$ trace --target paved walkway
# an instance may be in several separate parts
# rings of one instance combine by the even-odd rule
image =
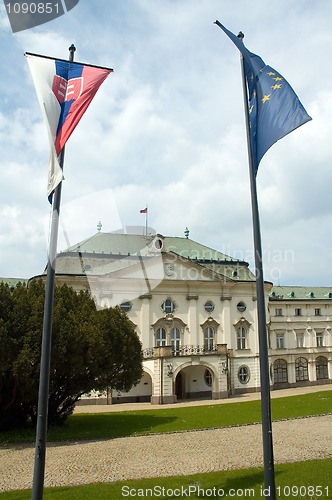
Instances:
[[[134,410],[161,409],[179,407],[184,407],[219,404],[223,404],[253,400],[260,400],[261,396],[259,392],[233,396],[229,398],[213,400],[184,400],[178,403],[159,405],[153,405],[150,403],[125,403],[109,405],[93,404],[95,405],[82,405],[76,406],[74,413],[86,413],[109,412],[131,411]],[[276,391],[271,391],[271,399],[315,392],[332,390],[332,384],[325,384],[323,385],[319,385],[278,390]]]
[[[164,476],[181,475],[258,466],[262,468],[262,441],[261,424],[236,427],[168,434],[141,436],[66,444],[50,443],[47,448],[45,486],[60,486]],[[325,458],[332,458],[332,415],[328,415],[273,423],[274,454],[276,463]],[[31,488],[32,482],[34,458],[34,446],[18,444],[0,448],[0,491]],[[80,407],[76,411],[113,411],[152,408],[163,408],[174,405],[155,406],[137,403],[133,405],[125,405]],[[181,406],[227,403],[260,398],[256,393],[240,397],[217,401],[184,402]],[[332,385],[274,392],[271,397],[279,397],[307,392],[332,390]]]

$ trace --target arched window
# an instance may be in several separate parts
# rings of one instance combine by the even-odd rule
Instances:
[[[166,346],[166,332],[165,328],[159,328],[156,330],[155,337],[155,343],[156,347],[159,347]]]
[[[277,359],[273,364],[273,375],[274,383],[284,383],[288,382],[287,363],[285,360],[281,359]]]
[[[296,381],[307,381],[309,380],[308,373],[308,363],[307,359],[303,357],[300,357],[295,360],[295,367]]]
[[[241,384],[247,384],[249,380],[250,374],[249,368],[246,366],[244,365],[240,367],[238,371],[238,378]]]
[[[204,350],[207,351],[212,351],[214,348],[214,329],[210,326],[206,326],[204,329]]]
[[[239,350],[248,348],[247,347],[247,329],[243,326],[239,326],[237,329],[237,349]]]
[[[172,328],[171,329],[171,341],[172,351],[173,355],[179,355],[180,351],[181,337],[181,333],[179,328],[178,327],[174,327]]]
[[[316,379],[319,380],[324,379],[328,379],[328,360],[324,356],[320,356],[316,358]]]

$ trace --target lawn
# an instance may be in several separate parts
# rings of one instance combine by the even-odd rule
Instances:
[[[74,441],[96,439],[110,439],[115,437],[219,427],[252,423],[261,421],[260,401],[245,401],[247,402],[189,407],[178,407],[163,409],[125,412],[86,414],[76,414],[69,417],[65,425],[49,429],[48,441]],[[224,471],[186,476],[158,478],[121,482],[84,485],[74,487],[46,488],[44,498],[64,500],[93,499],[117,499],[137,497],[164,498],[169,499],[183,497],[197,498],[218,497],[215,493],[227,495],[234,498],[263,498],[263,470],[257,468],[234,471]],[[332,459],[275,465],[275,474],[278,499],[290,498],[321,499],[332,497],[332,480],[331,475]],[[323,391],[303,395],[272,399],[272,419],[276,420],[331,413],[332,405],[332,391]],[[34,442],[35,430],[31,428],[20,431],[0,433],[0,444],[26,442]],[[17,491],[0,493],[1,499],[22,500],[30,498],[31,490]]]
[[[148,498],[163,498],[169,500],[179,498],[190,498],[194,499],[211,497],[220,498],[224,495],[233,498],[246,498],[263,499],[263,470],[259,468],[246,469],[216,472],[205,474],[198,474],[190,476],[179,476],[116,482],[110,483],[83,485],[74,487],[46,488],[44,494],[45,500],[81,500],[110,499],[119,500],[125,498],[141,497]],[[322,500],[331,498],[332,492],[332,479],[331,475],[332,459],[314,461],[300,462],[285,464],[279,464],[275,466],[276,493],[278,499],[298,498],[311,500],[320,498]],[[30,500],[31,490],[22,490],[10,492],[0,493],[0,498],[4,500]]]
[[[233,425],[249,424],[261,421],[261,411],[260,400],[224,404],[189,407],[177,407],[164,409],[123,412],[87,414],[77,414],[70,416],[64,425],[50,428],[48,434],[48,442],[102,439],[108,439],[125,436],[154,433],[174,432],[186,430],[221,427]],[[332,391],[323,391],[309,394],[272,399],[271,403],[272,409],[272,420],[276,420],[329,413],[332,407]],[[0,444],[23,442],[34,442],[36,432],[32,427],[21,431],[0,432]]]

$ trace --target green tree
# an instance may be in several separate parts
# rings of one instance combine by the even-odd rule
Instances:
[[[49,425],[63,421],[73,410],[81,395],[94,389],[102,391],[110,387],[119,390],[128,390],[139,381],[142,375],[142,359],[141,344],[127,316],[118,308],[97,311],[93,300],[87,291],[76,292],[69,286],[56,287],[53,318],[51,364],[49,396]],[[12,424],[16,426],[26,421],[29,416],[35,423],[37,412],[41,339],[45,290],[42,281],[33,280],[28,287],[19,284],[12,293],[7,286],[1,286],[0,292],[0,429]]]

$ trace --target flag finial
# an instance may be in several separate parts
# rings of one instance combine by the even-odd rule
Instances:
[[[244,33],[241,31],[240,31],[237,36],[239,39],[243,40],[244,36]]]
[[[74,44],[71,44],[71,45],[68,50],[71,52],[75,52],[76,50],[76,48]]]

